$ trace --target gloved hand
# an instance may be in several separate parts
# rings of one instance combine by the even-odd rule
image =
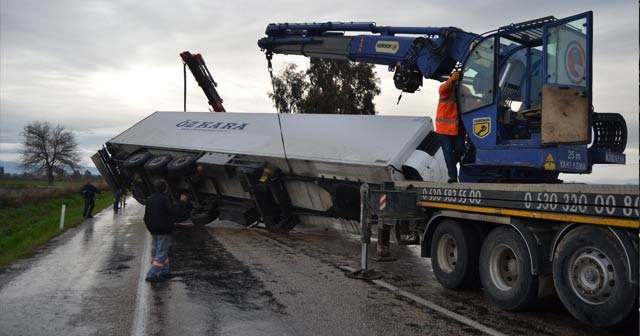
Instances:
[[[451,74],[450,79],[455,82],[456,81],[458,81],[460,77],[460,73],[459,72],[455,72]]]

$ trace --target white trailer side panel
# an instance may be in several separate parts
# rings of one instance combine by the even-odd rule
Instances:
[[[422,140],[432,129],[432,121],[426,117],[293,114],[280,114],[287,157],[292,160],[306,160],[318,162],[385,167],[392,165],[399,169]],[[277,115],[272,113],[212,113],[190,112],[155,112],[108,142],[115,144],[178,150],[220,152],[262,157],[284,158]]]

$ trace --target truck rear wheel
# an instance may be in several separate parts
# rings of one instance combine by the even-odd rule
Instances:
[[[161,154],[148,159],[144,165],[145,170],[151,173],[163,173],[166,168],[167,164],[171,161],[173,157],[168,154]]]
[[[280,218],[277,222],[273,222],[265,221],[265,225],[268,231],[276,233],[286,233],[293,229],[299,222],[299,218],[295,215],[288,215],[284,216],[280,216]]]
[[[138,171],[143,168],[144,165],[151,156],[150,152],[144,151],[139,152],[135,153],[130,156],[124,161],[123,165],[129,172],[133,173]]]
[[[446,220],[438,225],[433,235],[431,246],[431,259],[433,270],[437,280],[445,287],[451,289],[476,288],[479,286],[478,268],[478,257],[480,250],[480,245],[481,241],[478,235],[474,235],[472,228],[466,225],[462,225],[458,222],[453,220]]]
[[[556,249],[553,261],[553,273],[555,286],[559,297],[568,311],[579,320],[598,327],[609,327],[621,323],[637,307],[638,287],[629,281],[629,268],[626,264],[627,256],[613,234],[609,230],[602,228],[594,228],[584,226],[569,232],[561,241]],[[629,253],[630,263],[638,263],[638,253]]]
[[[397,220],[394,226],[396,241],[398,245],[420,245],[420,237],[418,233],[410,229],[410,220]]]
[[[167,169],[170,174],[177,175],[182,175],[191,173],[195,172],[196,166],[195,162],[197,158],[195,155],[190,154],[186,154],[181,156],[177,157],[170,161],[167,165]]]
[[[195,226],[203,226],[213,221],[218,218],[219,212],[211,207],[196,207],[191,211],[190,215],[190,219]]]
[[[528,309],[537,299],[538,277],[532,274],[531,259],[524,240],[512,228],[504,226],[494,229],[487,237],[482,246],[480,254],[480,277],[486,297],[492,304],[501,309],[515,311]]]

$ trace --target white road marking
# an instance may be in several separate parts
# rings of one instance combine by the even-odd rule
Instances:
[[[130,335],[141,336],[146,335],[146,325],[148,317],[149,284],[145,282],[146,271],[151,263],[151,236],[149,232],[145,232],[145,236],[143,252],[140,269],[140,274],[138,284],[136,299],[136,303],[133,323]]]
[[[404,297],[414,302],[460,322],[492,336],[506,336],[506,335],[498,331],[483,325],[471,319],[447,309],[432,302],[417,296],[409,292],[400,289],[382,280],[372,280],[373,283],[390,291],[396,294]],[[354,272],[357,270],[348,266],[341,266],[340,268],[345,271]]]

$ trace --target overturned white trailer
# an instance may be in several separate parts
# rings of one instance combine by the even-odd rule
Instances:
[[[137,200],[143,204],[151,192],[154,179],[163,179],[167,181],[174,196],[186,192],[195,206],[190,218],[196,223],[207,223],[219,217],[247,225],[262,220],[270,231],[288,231],[300,222],[316,221],[318,217],[335,217],[356,220],[359,216],[359,187],[361,183],[380,184],[385,181],[415,180],[445,182],[447,173],[438,140],[429,117],[291,114],[245,113],[156,112],[107,142],[105,147],[91,158],[112,187],[130,189]]]

